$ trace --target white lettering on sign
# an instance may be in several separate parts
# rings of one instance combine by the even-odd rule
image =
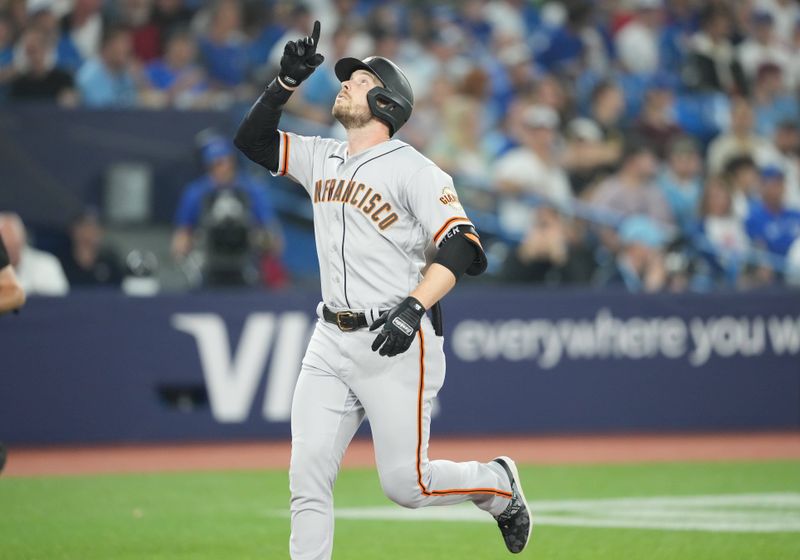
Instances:
[[[685,359],[694,367],[702,366],[712,358],[755,357],[766,354],[770,348],[778,356],[800,354],[800,317],[757,316],[743,317],[727,316],[683,319],[675,316],[618,318],[608,308],[598,310],[594,318],[549,320],[543,319],[514,319],[493,321],[465,320],[455,326],[451,339],[452,349],[459,359],[470,362],[481,360],[533,361],[542,369],[551,369],[565,360],[596,359],[623,359],[636,360],[659,357],[671,359]]]
[[[250,413],[259,383],[263,376],[274,341],[273,355],[262,412],[265,418],[274,421],[289,421],[291,400],[308,334],[309,320],[305,314],[296,312],[279,315],[272,313],[252,313],[246,321],[236,350],[232,354],[227,327],[221,316],[211,313],[176,314],[172,317],[172,327],[195,337],[213,416],[218,421],[228,423],[244,422]]]

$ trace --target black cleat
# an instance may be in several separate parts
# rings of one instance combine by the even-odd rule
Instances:
[[[492,460],[503,467],[510,480],[512,493],[511,501],[504,512],[495,517],[508,550],[512,553],[520,553],[526,546],[530,538],[532,530],[530,511],[520,483],[518,471],[514,462],[509,457],[501,456]]]

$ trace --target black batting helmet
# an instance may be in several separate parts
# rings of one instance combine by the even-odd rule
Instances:
[[[353,58],[342,58],[335,64],[335,73],[338,79],[342,82],[349,80],[353,72],[360,69],[374,74],[383,83],[383,87],[374,87],[367,94],[368,104],[373,115],[382,120],[389,126],[391,137],[407,122],[411,115],[414,101],[412,89],[406,76],[398,66],[388,59],[380,56],[373,56],[360,60]]]

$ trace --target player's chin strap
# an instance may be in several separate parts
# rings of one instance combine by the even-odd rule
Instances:
[[[438,301],[431,307],[432,319],[432,323],[436,336],[443,336],[443,319],[441,305]]]

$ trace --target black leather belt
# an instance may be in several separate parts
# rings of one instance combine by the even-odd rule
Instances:
[[[361,328],[365,328],[369,326],[365,313],[361,312],[345,311],[335,312],[330,310],[327,306],[323,306],[323,317],[325,321],[337,325],[341,331],[353,331]]]

